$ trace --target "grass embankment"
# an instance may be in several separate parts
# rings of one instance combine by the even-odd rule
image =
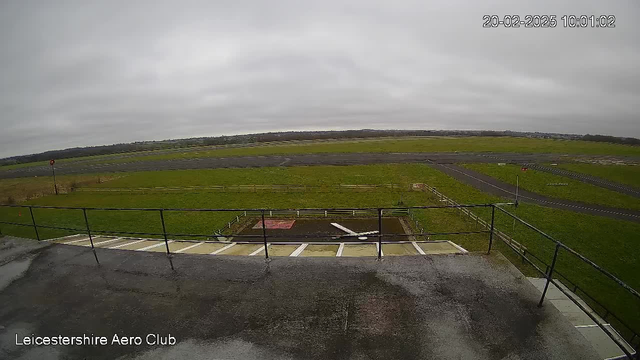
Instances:
[[[640,147],[625,145],[573,140],[539,139],[511,137],[423,137],[419,138],[339,140],[312,142],[307,141],[294,144],[290,142],[262,144],[251,144],[244,147],[201,147],[170,150],[145,151],[136,153],[106,155],[60,160],[67,162],[79,160],[86,161],[93,164],[131,162],[150,160],[161,160],[218,157],[325,153],[382,152],[476,152],[556,153],[569,154],[608,155],[623,155],[640,156]],[[0,169],[42,165],[46,163],[33,163],[4,166]]]
[[[173,171],[123,174],[121,178],[96,186],[109,187],[192,186],[236,183],[247,184],[395,184],[427,183],[460,203],[487,203],[501,200],[476,190],[424,165],[423,164],[338,167],[331,166],[286,168],[198,170]],[[384,189],[369,192],[295,192],[291,193],[191,191],[179,192],[104,193],[78,192],[57,196],[49,196],[27,202],[27,204],[94,207],[235,208],[362,207],[394,206],[401,198],[406,205],[422,205],[439,203],[435,198],[425,193]],[[586,256],[635,288],[640,289],[640,248],[637,243],[640,224],[531,205],[523,204],[515,212],[523,218]],[[556,268],[631,324],[640,324],[640,309],[637,302],[594,270],[563,252]],[[159,213],[90,211],[89,218],[93,229],[161,233]],[[234,213],[182,213],[166,212],[167,232],[209,234],[234,217]],[[496,226],[513,237],[549,264],[554,250],[553,244],[522,225],[513,226],[513,220],[497,211]],[[432,210],[417,211],[418,217],[427,230],[434,232],[477,229],[475,224],[455,210]],[[82,211],[35,209],[34,214],[39,224],[84,228]],[[471,250],[486,250],[487,234],[452,237],[454,241]],[[29,224],[31,220],[27,210],[18,215],[18,209],[2,209],[2,219]],[[537,275],[497,239],[494,247],[499,249],[527,274]],[[2,225],[2,232],[34,238],[33,229]],[[44,237],[65,235],[70,233],[54,230],[40,229]],[[489,221],[491,215],[487,208],[474,210]]]
[[[557,167],[572,171],[595,176],[623,184],[629,185],[640,189],[640,165],[608,165],[575,163],[577,164],[558,164]]]
[[[640,210],[640,201],[636,198],[597,186],[584,183],[578,180],[571,179],[563,176],[551,174],[546,172],[530,169],[526,171],[521,171],[521,167],[516,165],[478,164],[465,164],[464,167],[490,176],[512,185],[516,185],[516,176],[519,176],[519,182],[520,188],[548,196],[557,198],[628,209]],[[566,185],[549,185],[551,184],[568,184]]]

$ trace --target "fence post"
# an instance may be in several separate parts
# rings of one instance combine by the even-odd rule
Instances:
[[[169,260],[170,264],[172,270],[175,270],[171,257],[170,249],[169,248],[168,244],[168,240],[165,223],[163,212],[163,209],[159,209],[162,226],[164,239],[166,248],[167,256]]]
[[[552,278],[552,277],[556,262],[560,246],[559,244],[556,244],[556,247],[552,263],[546,275],[547,280],[543,291],[542,294],[538,307],[541,307],[543,303],[544,298],[548,289],[549,284]]]
[[[381,260],[382,254],[382,209],[378,208],[378,256],[378,260]]]
[[[166,230],[164,217],[162,208],[160,211],[159,209],[162,226],[163,232],[167,254],[170,255],[170,252],[168,244],[168,239]]]
[[[262,228],[264,245],[265,257],[265,259],[269,260],[268,249],[267,238],[266,231],[265,216],[265,212],[263,209],[261,212]]]
[[[92,249],[95,259],[98,265],[100,264],[97,255],[92,238],[92,235],[90,229],[87,215],[86,210],[86,208],[83,208],[83,214],[87,231],[88,236],[89,236]]]
[[[29,206],[30,213],[32,220],[33,225],[35,232],[37,240],[40,241],[40,238],[36,223],[32,209],[32,208],[33,207]]]
[[[490,254],[494,233],[494,228],[495,210],[495,206],[496,205],[492,204],[492,208],[491,223],[490,232],[489,245],[487,254]]]

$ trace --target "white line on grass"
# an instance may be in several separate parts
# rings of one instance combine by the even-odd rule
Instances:
[[[184,248],[180,249],[174,252],[177,253],[181,253],[193,248],[194,248],[203,244],[204,244],[204,242],[200,242],[195,244]]]
[[[142,241],[146,241],[143,239],[141,240],[137,240],[130,242],[125,243],[110,247],[107,249],[116,249],[130,245],[142,242]]]
[[[216,255],[221,252],[226,250],[236,245],[236,243],[232,243],[228,245],[209,254],[212,255]]]
[[[149,246],[138,249],[135,250],[137,251],[144,251],[157,247],[164,245],[165,245],[165,243],[160,241],[158,244],[154,244]],[[173,241],[174,240],[170,240],[166,242],[166,244],[172,243]]]
[[[306,248],[309,244],[307,243],[305,243],[301,245],[289,256],[292,257],[298,257]]]
[[[338,250],[336,254],[336,257],[341,257],[344,249],[345,244],[344,243],[340,243],[339,249]]]
[[[416,241],[412,242],[413,245],[420,255],[426,255],[423,249],[417,245]]]

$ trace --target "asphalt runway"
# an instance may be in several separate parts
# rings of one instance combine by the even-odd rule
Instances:
[[[625,185],[587,174],[580,173],[560,168],[556,168],[537,164],[522,164],[534,169],[547,172],[553,174],[567,177],[590,184],[602,187],[614,191],[638,198],[640,198],[640,190],[631,186]]]
[[[403,163],[419,163],[430,161],[444,164],[465,163],[493,163],[497,162],[518,163],[543,163],[547,162],[558,163],[573,161],[578,158],[584,160],[601,158],[597,156],[546,154],[490,153],[440,153],[349,153],[303,154],[215,158],[217,157],[185,159],[143,161],[116,163],[92,164],[85,162],[78,162],[60,163],[56,165],[56,174],[62,175],[69,174],[101,173],[192,169],[239,168],[249,168],[291,166],[337,165],[357,165]],[[13,178],[51,175],[51,168],[47,163],[41,166],[4,170],[0,170],[0,178]]]
[[[531,203],[543,206],[594,215],[603,216],[616,219],[640,222],[640,211],[625,209],[608,207],[595,204],[591,204],[549,197],[522,189],[519,189],[518,200],[525,203]],[[459,166],[452,164],[441,164],[431,163],[430,166],[460,181],[470,185],[482,191],[514,201],[515,200],[516,186],[506,183],[494,178],[478,172]]]

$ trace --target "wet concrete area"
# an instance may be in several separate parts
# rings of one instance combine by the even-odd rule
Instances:
[[[390,257],[378,262],[373,258],[328,258],[278,257],[267,263],[263,258],[243,256],[227,257],[175,253],[172,260],[176,270],[171,270],[166,255],[162,253],[101,249],[99,266],[88,247],[53,244],[24,254],[32,259],[29,268],[0,292],[0,359],[32,358],[47,359],[80,358],[103,359],[173,359],[178,358],[207,359],[214,358],[239,359],[598,359],[597,355],[567,320],[553,307],[537,308],[538,291],[502,256],[412,256]],[[174,346],[91,346],[21,347],[15,346],[15,335],[81,335],[85,333],[112,338],[114,334],[145,337],[149,333],[174,336],[177,340]]]

